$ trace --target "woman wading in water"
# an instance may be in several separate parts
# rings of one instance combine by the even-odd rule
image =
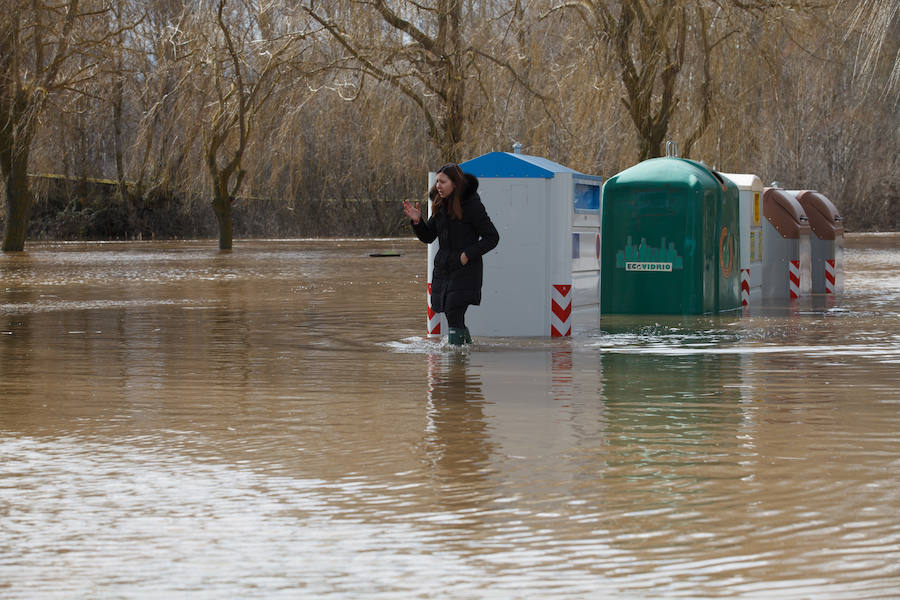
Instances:
[[[477,192],[479,182],[475,176],[465,173],[455,164],[446,164],[437,171],[435,184],[428,194],[432,203],[432,216],[425,221],[418,203],[403,202],[403,210],[410,220],[416,237],[426,244],[438,239],[439,249],[434,259],[431,286],[431,303],[434,311],[445,314],[449,328],[449,343],[456,345],[471,342],[471,337],[465,323],[465,313],[469,305],[480,305],[483,274],[482,256],[498,245],[499,235],[487,213]]]

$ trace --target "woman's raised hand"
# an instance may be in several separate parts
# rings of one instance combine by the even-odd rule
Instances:
[[[403,208],[404,212],[407,216],[414,224],[418,224],[421,219],[421,211],[419,207],[419,203],[417,202],[413,204],[408,201],[404,200],[403,203]]]

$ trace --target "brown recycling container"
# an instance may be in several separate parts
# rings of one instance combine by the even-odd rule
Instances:
[[[811,290],[811,271],[810,228],[808,218],[800,203],[791,193],[779,188],[765,188],[763,194],[763,265],[762,294],[764,298],[792,301],[809,294]]]
[[[833,240],[838,236],[843,236],[844,230],[841,217],[833,203],[823,195],[815,191],[805,190],[796,193],[796,198],[809,219],[809,225],[818,238],[822,240]]]
[[[763,197],[764,207],[764,215],[773,228],[785,239],[795,239],[802,235],[810,235],[809,219],[802,206],[796,198],[784,190],[776,188],[765,188]]]
[[[812,232],[811,245],[812,293],[837,293],[843,291],[843,243],[844,229],[841,216],[832,202],[819,192],[808,190],[793,192],[808,218]]]

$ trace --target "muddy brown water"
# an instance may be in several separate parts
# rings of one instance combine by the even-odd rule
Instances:
[[[0,255],[0,596],[7,598],[686,598],[897,598],[900,581],[900,235],[847,237],[845,293],[833,302],[818,298],[792,307],[710,317],[576,317],[576,335],[568,339],[477,338],[465,352],[423,338],[425,246],[409,240],[273,241],[237,242],[232,253],[219,253],[211,242],[32,244],[25,253]]]

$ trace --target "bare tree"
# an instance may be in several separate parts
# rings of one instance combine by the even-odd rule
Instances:
[[[181,1],[157,0],[145,3],[143,19],[136,28],[127,54],[128,62],[124,72],[119,71],[124,93],[129,86],[135,89],[128,101],[136,122],[129,123],[135,134],[123,150],[123,159],[135,198],[170,196],[175,192],[187,190],[191,163],[189,159],[197,150],[196,140],[199,136],[196,106],[191,99],[192,89],[189,83],[195,75],[194,64],[201,49],[190,29],[195,13],[186,9]]]
[[[712,63],[715,52],[737,31],[726,17],[729,12],[738,11],[746,12],[774,10],[782,3],[764,1],[727,3],[705,0],[663,0],[659,2],[647,2],[643,0],[622,0],[616,3],[598,0],[575,0],[557,3],[547,12],[547,16],[560,11],[578,11],[589,33],[599,39],[594,48],[612,49],[624,94],[621,100],[633,124],[638,141],[638,161],[661,155],[662,145],[670,133],[677,112],[685,101],[692,103],[683,112],[694,119],[685,136],[683,151],[686,156],[709,126],[713,109],[714,85]],[[684,71],[693,63],[697,69],[685,78]]]
[[[25,236],[32,199],[27,176],[30,151],[41,113],[46,105],[49,94],[55,93],[80,76],[80,73],[67,73],[64,69],[72,54],[73,33],[80,16],[78,0],[71,0],[59,6],[37,2],[7,1],[3,11],[5,15],[0,24],[0,166],[4,179],[7,207],[7,216],[2,251],[24,251]]]
[[[0,166],[5,182],[7,216],[2,251],[23,251],[32,199],[27,177],[32,143],[37,133],[42,116],[55,98],[67,95],[78,97],[98,78],[107,44],[134,24],[121,21],[110,23],[109,3],[103,0],[61,0],[56,2],[33,0],[4,0],[6,18],[0,23]]]
[[[622,0],[618,8],[600,0],[579,0],[555,5],[548,14],[564,10],[578,10],[591,35],[599,36],[614,49],[625,94],[622,101],[635,127],[639,142],[639,160],[659,155],[673,114],[677,106],[676,83],[684,62],[687,39],[687,6],[677,0],[666,0],[652,5],[638,0]]]
[[[219,230],[219,249],[231,249],[233,240],[232,202],[243,182],[246,173],[241,165],[255,118],[280,83],[279,76],[284,72],[298,41],[305,38],[307,32],[294,30],[282,31],[274,26],[275,18],[267,12],[276,10],[273,5],[253,1],[233,2],[229,11],[227,0],[218,0],[212,28],[207,30],[207,52],[205,56],[208,90],[214,97],[205,106],[203,154],[213,193],[212,202]]]
[[[854,69],[854,75],[864,80],[867,87],[877,75],[879,59],[884,56],[891,62],[889,75],[882,83],[882,94],[897,94],[900,90],[900,25],[900,3],[893,0],[861,0],[850,11],[848,21],[848,33],[858,29],[862,31],[863,39]]]
[[[309,2],[305,6],[309,14],[325,28],[357,63],[360,86],[367,76],[389,82],[416,105],[427,123],[429,136],[446,160],[458,161],[462,154],[462,147],[468,124],[472,122],[478,86],[470,87],[479,77],[478,63],[485,62],[499,68],[521,85],[524,92],[538,96],[513,63],[506,59],[502,50],[503,35],[483,35],[478,28],[508,21],[521,9],[517,2],[509,6],[496,2],[481,3],[462,0],[435,0],[431,2],[398,1],[389,3],[385,0],[351,1],[328,3]]]
[[[108,72],[111,80],[107,100],[112,108],[113,146],[118,196],[122,203],[128,203],[129,197],[126,174],[125,157],[126,143],[124,139],[126,90],[126,81],[133,68],[126,64],[126,55],[128,47],[126,40],[126,12],[135,9],[134,3],[127,0],[119,0],[111,5],[112,16],[111,26],[117,31],[106,57],[109,63]]]
[[[184,143],[174,152],[192,152],[195,139],[199,141],[205,178],[212,191],[212,206],[217,222],[219,249],[231,249],[233,244],[232,204],[243,184],[246,172],[242,164],[258,115],[279,87],[287,84],[285,77],[290,72],[297,74],[299,56],[307,49],[299,43],[308,37],[305,22],[280,4],[250,0],[216,0],[209,5],[196,6],[184,4],[169,37],[169,43],[178,51],[166,56],[166,67],[172,74],[166,95],[175,95],[176,111],[182,122]],[[158,102],[154,109],[164,109],[164,103]]]

